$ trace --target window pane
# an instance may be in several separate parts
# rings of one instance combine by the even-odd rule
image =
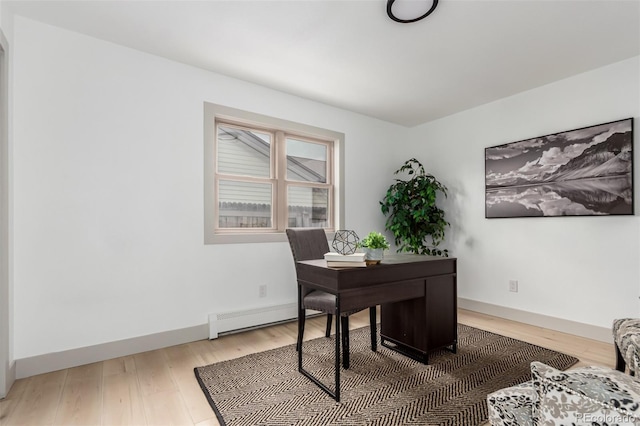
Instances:
[[[329,193],[328,189],[289,186],[288,191],[288,227],[329,227],[328,206],[328,197]]]
[[[271,178],[270,168],[271,134],[252,130],[247,130],[221,125],[219,125],[217,135],[217,165],[219,173]]]
[[[327,183],[327,146],[322,144],[307,142],[290,138],[286,138],[287,165],[287,179],[301,181]]]
[[[269,184],[224,180],[220,180],[218,184],[219,197],[218,223],[220,228],[267,228],[272,227],[272,186]]]

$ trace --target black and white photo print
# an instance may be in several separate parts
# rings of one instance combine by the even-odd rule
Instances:
[[[492,147],[485,148],[485,214],[487,218],[546,216],[633,215],[633,118],[567,131]]]

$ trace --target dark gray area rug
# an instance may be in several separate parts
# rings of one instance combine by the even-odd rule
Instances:
[[[371,352],[369,327],[351,330],[351,367],[347,370],[341,370],[341,403],[337,402],[298,372],[295,344],[227,361],[196,368],[195,375],[222,425],[234,426],[265,425],[355,425],[477,425],[487,420],[486,395],[492,392],[530,379],[530,363],[535,360],[560,369],[567,369],[579,360],[561,353],[507,337],[459,324],[458,329],[458,350],[456,354],[446,350],[432,352],[427,366],[379,345],[378,352]],[[305,367],[333,389],[334,339],[321,337],[304,343]]]

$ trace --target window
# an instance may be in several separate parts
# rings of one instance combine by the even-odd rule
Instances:
[[[320,227],[330,232],[338,228],[342,222],[343,214],[341,165],[344,135],[339,133],[287,121],[211,104],[205,102],[205,243],[226,243],[287,241],[283,231],[289,227]]]

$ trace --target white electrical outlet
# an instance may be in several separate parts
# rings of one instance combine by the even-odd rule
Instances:
[[[259,285],[259,297],[262,298],[266,297],[267,295],[267,285],[265,284],[261,284],[263,285]]]
[[[509,291],[512,292],[518,292],[518,281],[516,280],[510,280],[509,283]]]

